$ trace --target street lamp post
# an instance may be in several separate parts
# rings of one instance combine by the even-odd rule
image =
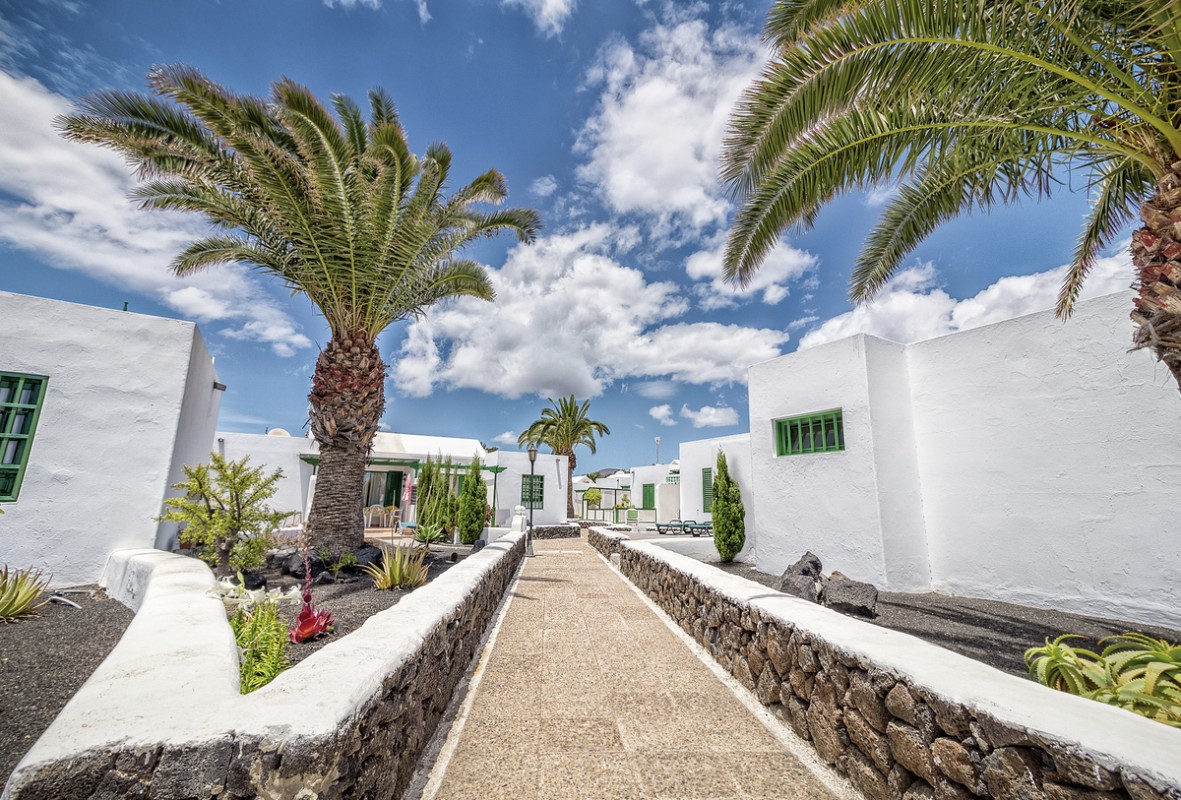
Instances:
[[[536,444],[531,444],[527,450],[530,464],[530,487],[528,495],[529,501],[529,520],[526,541],[525,556],[530,557],[534,556],[532,537],[533,521],[533,511],[536,501],[535,464],[538,452]]]

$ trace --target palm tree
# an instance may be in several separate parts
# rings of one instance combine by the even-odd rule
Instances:
[[[543,409],[539,419],[533,422],[518,438],[518,446],[545,444],[550,447],[553,454],[568,456],[568,474],[567,487],[568,517],[574,516],[572,479],[576,465],[575,447],[585,445],[593,455],[596,451],[595,436],[611,435],[608,425],[588,418],[589,400],[585,400],[580,405],[573,394],[566,398],[560,398],[556,403],[552,398],[548,399],[552,407]]]
[[[499,202],[507,195],[502,175],[491,170],[446,198],[442,193],[451,162],[451,152],[442,144],[432,145],[420,159],[411,153],[393,104],[382,90],[371,90],[369,121],[350,98],[334,96],[335,117],[306,89],[284,78],[273,85],[271,100],[233,94],[190,67],[155,68],[148,77],[154,95],[106,90],[83,100],[80,112],[60,117],[55,123],[67,138],[114,148],[136,166],[143,181],[133,194],[144,208],[180,210],[201,214],[213,225],[210,234],[190,244],[169,266],[181,277],[224,263],[244,263],[278,277],[293,293],[303,293],[322,313],[330,328],[330,339],[317,359],[309,401],[309,425],[320,450],[317,486],[308,523],[309,541],[338,553],[363,544],[362,487],[368,453],[384,408],[384,382],[387,369],[375,341],[395,321],[418,315],[435,302],[461,294],[492,301],[494,290],[482,265],[455,256],[469,241],[504,230],[514,230],[522,241],[532,241],[541,223],[535,211],[516,209],[482,212],[472,205]]]
[[[1084,175],[1095,198],[1059,296],[1058,314],[1066,318],[1095,259],[1133,218],[1144,223],[1133,234],[1135,344],[1151,348],[1181,382],[1181,4],[1163,0],[777,0],[763,32],[774,53],[761,76],[746,92],[732,118],[721,173],[740,206],[725,249],[726,276],[745,286],[786,227],[809,227],[824,203],[845,191],[897,180],[902,184],[863,246],[852,276],[850,298],[861,303],[873,297],[907,256],[939,224],[962,213],[1013,203],[1023,195],[1049,196],[1058,176],[1069,170],[1073,184]]]

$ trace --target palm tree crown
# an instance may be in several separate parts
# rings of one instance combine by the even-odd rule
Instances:
[[[533,422],[518,438],[518,446],[544,444],[550,447],[553,453],[568,456],[568,478],[567,482],[568,516],[574,516],[572,478],[576,463],[575,447],[586,446],[592,454],[596,452],[595,436],[611,435],[608,425],[588,418],[589,400],[584,400],[580,405],[573,395],[556,401],[549,399],[551,407],[543,409],[539,419]]]
[[[270,100],[234,94],[188,66],[153,69],[148,80],[155,96],[106,90],[83,100],[80,112],[61,117],[55,122],[66,137],[115,149],[137,167],[143,181],[133,194],[144,208],[196,212],[212,223],[212,231],[180,252],[170,267],[180,277],[223,263],[244,263],[280,278],[294,293],[302,293],[323,313],[332,335],[318,358],[309,401],[310,429],[321,447],[318,479],[308,526],[312,543],[338,551],[364,543],[361,504],[366,457],[384,407],[385,364],[376,346],[376,337],[393,322],[418,314],[442,298],[465,295],[492,301],[494,289],[483,267],[456,254],[474,239],[512,229],[522,241],[532,241],[541,224],[535,211],[520,209],[481,211],[476,204],[501,202],[507,194],[502,175],[491,170],[447,197],[443,191],[452,160],[446,145],[433,144],[420,159],[411,152],[392,102],[382,90],[370,91],[368,121],[354,102],[340,95],[332,99],[335,116],[306,89],[285,78],[274,83]]]
[[[1025,195],[1048,196],[1064,169],[1086,176],[1096,195],[1059,298],[1059,314],[1068,316],[1090,266],[1130,220],[1139,217],[1145,226],[1134,234],[1132,251],[1137,271],[1137,343],[1154,348],[1181,384],[1181,231],[1176,224],[1181,191],[1181,6],[1166,0],[779,0],[769,14],[764,34],[774,53],[762,76],[747,91],[733,117],[723,159],[723,177],[741,205],[724,253],[727,278],[745,285],[787,228],[811,225],[823,204],[843,192],[898,180],[902,184],[864,245],[853,272],[850,295],[856,302],[871,299],[914,248],[941,223],[964,212],[1012,203]]]

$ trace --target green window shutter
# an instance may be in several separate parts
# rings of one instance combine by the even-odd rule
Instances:
[[[713,481],[712,468],[703,468],[702,473],[703,499],[703,512],[712,512],[713,496]]]
[[[526,509],[541,509],[544,505],[544,475],[522,476],[521,503]]]
[[[842,409],[837,409],[820,413],[775,420],[775,444],[777,456],[782,456],[844,451],[845,447]]]
[[[655,510],[655,484],[642,484],[642,508],[648,510]]]
[[[19,494],[40,413],[48,378],[39,376],[0,372],[0,501],[15,501]]]

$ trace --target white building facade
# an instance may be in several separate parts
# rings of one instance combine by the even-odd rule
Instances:
[[[183,466],[208,460],[223,389],[200,333],[193,323],[0,292],[0,443],[0,562],[17,567],[37,567],[50,574],[55,587],[97,582],[110,550],[172,545],[176,524],[157,522],[164,497],[178,494],[170,485],[184,479]]]
[[[811,549],[829,569],[896,591],[934,591],[1173,626],[1181,625],[1175,593],[1181,578],[1181,541],[1172,524],[1181,496],[1181,399],[1169,373],[1146,352],[1128,352],[1130,292],[1080,302],[1072,318],[1063,324],[1050,310],[905,346],[862,334],[755,365],[749,371],[750,421],[748,473],[738,451],[728,462],[747,495],[748,534],[759,570],[777,574]],[[683,516],[697,514],[695,478],[718,447],[707,441],[681,445]]]
[[[490,505],[494,510],[494,525],[507,526],[516,505],[532,506],[535,525],[554,524],[566,518],[566,457],[538,453],[532,477],[527,453],[498,450],[488,454],[476,439],[380,432],[375,437],[366,472],[364,506],[398,507],[403,522],[414,522],[413,490],[421,464],[427,458],[451,458],[455,484],[459,485],[474,457],[480,457]],[[315,490],[316,470],[319,460],[317,443],[309,438],[272,435],[217,432],[217,448],[228,458],[236,460],[249,455],[252,466],[262,466],[267,472],[282,468],[284,474],[271,505],[277,510],[297,512],[306,519]]]

